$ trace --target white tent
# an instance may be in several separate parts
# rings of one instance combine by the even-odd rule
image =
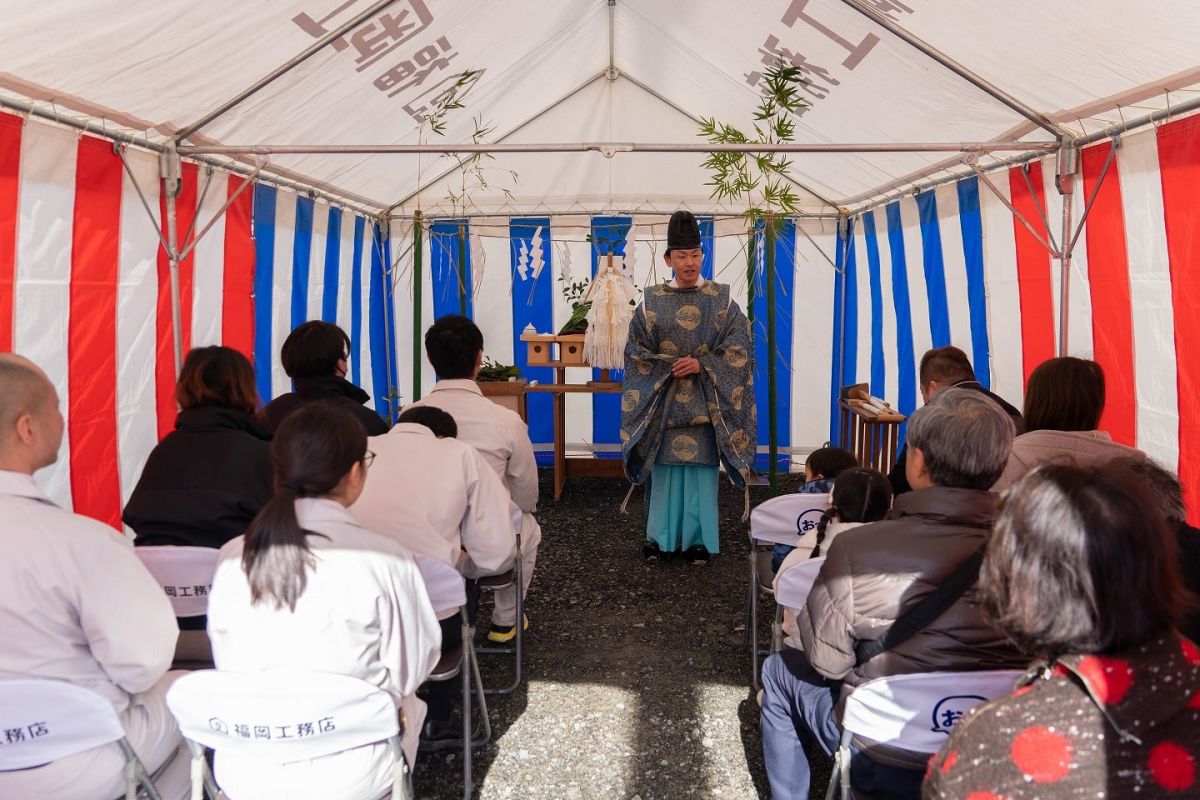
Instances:
[[[781,58],[802,70],[810,107],[799,118],[791,170],[803,203],[781,243],[778,363],[792,375],[773,402],[783,410],[782,445],[802,451],[830,438],[830,390],[860,380],[907,412],[915,406],[914,362],[930,344],[955,343],[972,355],[979,378],[1016,403],[1031,366],[1058,351],[1095,357],[1109,372],[1109,432],[1178,468],[1190,493],[1200,490],[1200,436],[1186,426],[1200,372],[1192,234],[1200,210],[1189,187],[1200,166],[1200,140],[1188,115],[1197,105],[1200,10],[1182,0],[1132,6],[1112,0],[1011,1],[1002,7],[945,0],[769,0],[740,4],[646,0],[493,3],[440,0],[209,2],[201,4],[53,0],[37,5],[2,3],[6,43],[0,56],[0,230],[0,343],[44,363],[65,399],[70,435],[48,481],[56,499],[112,522],[158,432],[170,429],[175,346],[227,342],[255,355],[264,396],[286,390],[286,377],[271,360],[292,323],[322,315],[347,327],[356,341],[355,375],[386,409],[432,384],[413,331],[459,303],[449,286],[471,272],[470,306],[495,358],[522,361],[513,339],[528,322],[548,329],[568,310],[553,282],[566,256],[581,276],[606,240],[635,256],[639,283],[652,276],[666,214],[681,206],[712,217],[712,273],[747,292],[744,209],[710,200],[697,119],[708,116],[749,128],[765,66]],[[461,200],[462,178],[444,148],[467,144],[479,126],[490,128],[486,181]],[[611,407],[573,408],[567,436],[602,451],[616,448]],[[439,137],[417,121],[467,68],[483,72]],[[412,218],[420,210],[428,228],[422,263],[412,265]],[[518,266],[537,235],[547,267],[535,277]],[[458,226],[458,217],[476,240],[468,259],[450,245]],[[182,175],[180,194],[157,179]]]

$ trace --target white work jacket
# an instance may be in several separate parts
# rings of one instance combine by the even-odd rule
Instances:
[[[476,449],[453,438],[438,439],[424,424],[400,423],[386,434],[370,438],[368,448],[377,455],[368,472],[364,491],[349,511],[362,525],[403,545],[409,551],[431,557],[472,574],[493,574],[507,569],[515,554],[515,539],[508,492]],[[469,566],[461,559],[464,548],[469,555]]]
[[[0,679],[41,678],[62,680],[94,690],[109,699],[120,714],[130,706],[130,696],[149,690],[164,676],[172,661],[179,629],[167,597],[134,553],[131,543],[113,529],[95,520],[63,510],[49,500],[30,475],[0,469]]]
[[[246,673],[273,670],[311,671],[354,676],[390,692],[407,721],[402,745],[411,765],[426,707],[414,694],[427,678],[440,657],[441,632],[415,561],[404,549],[360,526],[338,502],[326,499],[306,498],[295,501],[300,526],[314,533],[306,538],[316,563],[293,612],[267,601],[252,606],[248,581],[241,562],[245,537],[240,535],[222,547],[208,607],[208,629],[217,669]],[[236,798],[239,787],[252,797],[251,787],[295,780],[310,782],[303,796],[320,796],[310,784],[328,778],[334,786],[345,787],[347,777],[338,773],[352,766],[363,783],[361,796],[368,796],[376,782],[390,780],[391,759],[385,742],[328,758],[341,758],[342,766],[310,763],[301,779],[294,769],[278,771],[218,760],[218,779]],[[274,796],[294,796],[280,791]],[[360,796],[348,789],[346,796]]]
[[[538,477],[536,461],[526,425],[516,413],[493,402],[484,396],[474,379],[439,380],[432,391],[415,405],[426,405],[440,408],[454,417],[458,430],[457,439],[474,447],[504,482],[515,504],[527,515],[536,509],[538,498]]]

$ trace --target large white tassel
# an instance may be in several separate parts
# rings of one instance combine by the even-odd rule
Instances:
[[[595,279],[588,293],[592,304],[587,316],[588,326],[585,336],[583,356],[586,362],[596,369],[622,369],[624,365],[624,353],[629,333],[629,326],[634,312],[635,286],[615,268],[606,267]]]
[[[483,247],[480,235],[476,230],[470,234],[470,259],[474,297],[478,297],[485,272],[486,264],[486,252]]]

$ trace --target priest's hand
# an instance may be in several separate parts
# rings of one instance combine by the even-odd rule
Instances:
[[[701,369],[699,361],[695,357],[689,356],[685,356],[677,359],[672,366],[672,373],[675,378],[679,378],[700,373]]]

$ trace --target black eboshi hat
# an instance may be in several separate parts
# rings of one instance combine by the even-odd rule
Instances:
[[[668,255],[673,249],[692,249],[701,247],[702,242],[699,226],[695,216],[689,211],[681,210],[673,213],[668,223],[667,236],[667,247],[664,254]]]

